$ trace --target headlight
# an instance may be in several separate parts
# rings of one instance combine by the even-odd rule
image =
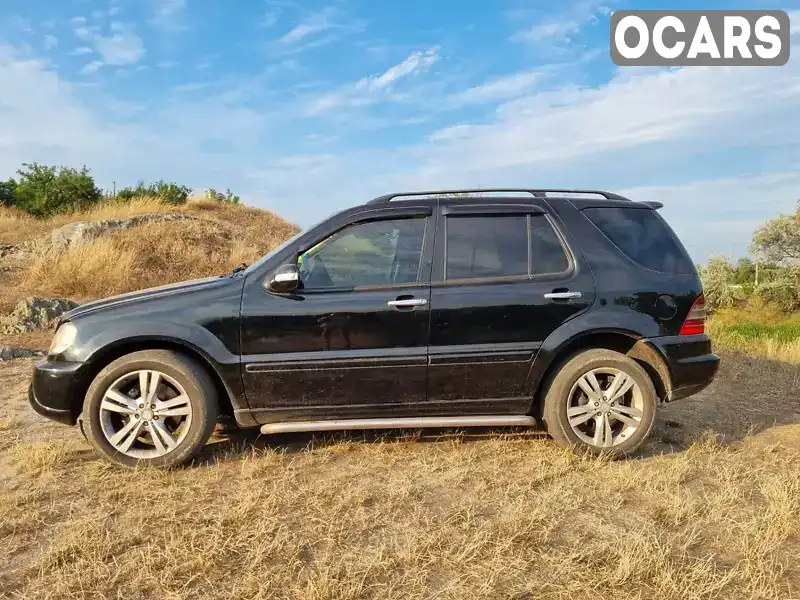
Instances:
[[[75,341],[77,333],[77,329],[72,323],[68,322],[61,325],[54,336],[48,353],[51,355],[57,355],[62,353],[68,349]]]

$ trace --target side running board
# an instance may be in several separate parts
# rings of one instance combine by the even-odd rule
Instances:
[[[434,417],[392,418],[357,419],[313,421],[287,422],[279,422],[266,424],[260,427],[261,434],[270,434],[290,432],[305,432],[347,430],[384,429],[425,428],[460,427],[529,426],[535,425],[536,421],[532,416],[519,415],[491,416]]]

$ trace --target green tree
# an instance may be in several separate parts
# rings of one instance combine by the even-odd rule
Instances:
[[[782,215],[768,221],[755,231],[750,250],[759,257],[777,263],[794,262],[800,260],[800,200],[798,200],[797,207],[794,214]]]
[[[38,217],[47,217],[57,213],[84,209],[103,200],[102,192],[95,184],[93,177],[85,166],[78,170],[66,167],[47,166],[36,163],[24,163],[22,168],[18,172],[20,178],[12,193],[14,205]]]
[[[12,206],[14,203],[14,192],[17,187],[17,182],[11,177],[8,181],[0,181],[0,205],[7,206]]]
[[[733,278],[733,282],[738,285],[747,285],[754,284],[755,280],[755,264],[750,258],[740,258],[736,264]]]
[[[147,185],[141,180],[134,189],[129,187],[121,190],[117,193],[117,198],[123,200],[127,200],[140,197],[156,197],[169,204],[177,205],[184,204],[192,190],[191,188],[172,182],[168,182],[160,180]]]

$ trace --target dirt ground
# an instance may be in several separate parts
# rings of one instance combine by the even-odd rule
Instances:
[[[409,431],[324,435],[238,436],[213,441],[195,465],[170,472],[117,469],[96,458],[76,429],[53,424],[31,412],[25,398],[32,360],[0,362],[0,597],[17,598],[532,598],[800,598],[800,367],[726,353],[717,382],[701,395],[662,408],[651,441],[636,458],[620,461],[589,459],[558,448],[541,433],[529,430]]]

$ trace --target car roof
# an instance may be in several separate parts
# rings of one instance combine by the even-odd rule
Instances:
[[[545,200],[549,202],[570,202],[580,209],[592,207],[621,207],[658,209],[664,205],[658,202],[638,202],[612,192],[598,190],[556,189],[500,188],[502,189],[471,189],[404,192],[380,196],[366,203],[367,206],[378,206],[413,201],[426,204],[438,203],[455,204],[499,204],[514,203],[518,204],[536,200]]]

